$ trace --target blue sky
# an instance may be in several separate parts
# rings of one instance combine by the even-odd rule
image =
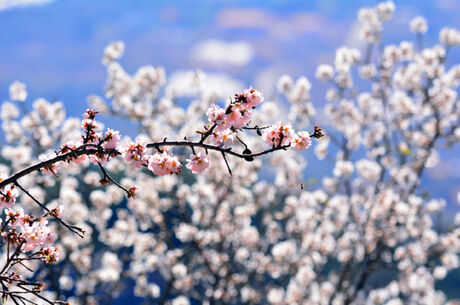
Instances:
[[[148,64],[164,66],[168,75],[178,70],[189,69],[200,69],[210,73],[225,73],[244,82],[246,86],[252,85],[264,88],[267,95],[273,95],[274,83],[279,76],[286,73],[295,77],[306,75],[313,83],[312,97],[315,105],[322,105],[326,87],[312,79],[317,64],[331,62],[336,48],[345,45],[359,46],[356,36],[356,18],[359,7],[376,5],[377,1],[326,0],[296,1],[281,0],[265,1],[238,1],[234,0],[194,1],[100,0],[96,1],[82,0],[0,0],[0,101],[8,100],[8,85],[15,80],[26,82],[29,93],[29,103],[40,96],[50,100],[59,99],[67,105],[68,115],[79,116],[87,108],[86,97],[93,93],[102,95],[105,81],[105,70],[101,63],[103,49],[110,41],[123,40],[126,45],[125,55],[121,62],[129,72],[133,72],[140,66]],[[402,40],[414,40],[408,29],[409,20],[418,15],[425,15],[429,24],[429,30],[426,36],[427,46],[436,43],[441,26],[460,27],[458,16],[460,9],[460,0],[414,1],[395,1],[397,8],[394,19],[385,27],[384,42],[397,43]],[[453,202],[460,185],[460,159],[454,155],[459,152],[457,147],[456,151],[446,155],[437,171],[438,175],[450,169],[449,184],[431,183],[438,180],[426,180],[425,184]],[[220,63],[210,60],[201,50],[210,44],[215,47],[240,46],[246,54],[243,58],[229,54],[222,55]],[[460,62],[460,51],[451,52],[451,62]]]
[[[148,64],[164,66],[168,73],[180,69],[201,69],[212,72],[223,71],[250,84],[272,81],[282,74],[305,75],[311,79],[317,64],[331,61],[336,47],[355,42],[354,34],[356,14],[359,8],[366,5],[374,5],[376,1],[186,1],[148,1],[144,0],[114,1],[61,0],[57,1],[47,1],[41,5],[9,7],[0,11],[0,89],[0,98],[7,98],[7,85],[16,79],[26,82],[32,97],[58,98],[70,104],[69,113],[77,116],[84,107],[86,96],[91,93],[101,93],[105,79],[105,72],[100,62],[103,49],[111,40],[123,40],[126,44],[126,52],[122,62],[129,72],[140,66]],[[394,19],[387,27],[386,41],[396,41],[413,38],[407,30],[409,19],[420,14],[427,16],[430,28],[427,38],[428,42],[436,42],[438,31],[442,25],[457,26],[460,2],[449,0],[432,1],[396,1],[397,11]],[[197,45],[213,39],[228,42],[242,42],[250,45],[253,53],[251,60],[245,65],[215,65],[198,61],[192,52]],[[312,92],[320,104],[324,91],[322,86]],[[0,0],[0,7],[2,2],[33,2],[33,0]],[[241,21],[237,18],[253,20]]]

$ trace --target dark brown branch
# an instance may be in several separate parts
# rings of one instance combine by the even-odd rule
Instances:
[[[31,173],[39,170],[42,168],[46,168],[51,166],[56,163],[63,161],[70,160],[76,156],[87,155],[93,155],[101,151],[97,149],[93,149],[85,148],[84,149],[72,151],[41,162],[35,164],[26,168],[11,176],[4,180],[0,181],[0,188],[2,188],[9,184],[13,183],[19,179]],[[114,150],[106,150],[105,153],[119,153]]]
[[[14,183],[19,179],[33,172],[40,170],[40,169],[49,167],[56,163],[64,161],[72,160],[72,158],[83,155],[93,155],[97,153],[101,153],[111,155],[115,154],[117,155],[121,153],[114,149],[107,150],[101,149],[85,148],[89,145],[83,145],[76,149],[67,153],[55,157],[35,164],[20,171],[4,180],[0,181],[0,189],[9,184]],[[159,148],[162,146],[176,146],[199,147],[209,150],[212,150],[228,154],[245,159],[249,157],[257,157],[279,150],[286,150],[291,145],[279,145],[267,150],[261,152],[250,154],[243,154],[232,151],[231,148],[225,148],[200,142],[182,141],[162,141],[147,144],[147,148]],[[94,144],[89,144],[92,146],[97,146]]]
[[[225,148],[208,144],[198,142],[184,141],[167,141],[163,142],[159,142],[151,143],[147,144],[147,148],[154,148],[164,146],[180,146],[195,147],[199,147],[211,150],[229,154],[244,159],[248,157],[256,157],[260,156],[276,151],[280,150],[284,150],[291,146],[290,144],[286,145],[281,145],[273,147],[270,149],[261,152],[250,154],[244,154],[235,152],[230,148]]]

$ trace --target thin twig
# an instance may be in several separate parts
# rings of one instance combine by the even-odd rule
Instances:
[[[39,201],[24,188],[16,181],[13,183],[17,186],[27,195],[36,203],[50,215],[54,217],[56,219],[63,225],[71,231],[77,235],[82,238],[84,238],[84,230],[76,226],[70,225],[68,224],[59,217],[53,212],[50,210],[43,204]]]
[[[227,160],[226,156],[224,152],[221,152],[224,160],[226,164],[228,170],[230,174],[231,176],[232,174],[232,172]]]
[[[121,185],[115,180],[111,177],[99,161],[98,164],[104,176],[104,178],[106,178],[108,179],[118,187],[124,191],[128,194],[130,193],[128,189],[125,188]]]

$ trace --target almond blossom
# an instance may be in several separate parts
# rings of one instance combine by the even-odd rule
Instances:
[[[161,176],[175,174],[181,174],[181,164],[179,160],[169,152],[164,151],[163,153],[158,152],[148,158],[148,168],[155,174]]]
[[[292,140],[294,136],[294,132],[291,125],[288,123],[282,123],[280,122],[276,124],[269,127],[265,129],[262,136],[267,144],[274,146],[281,146],[288,145]]]
[[[243,91],[243,93],[239,94],[235,94],[235,100],[236,102],[240,102],[243,108],[244,109],[248,110],[254,108],[262,103],[264,99],[261,91],[257,89],[250,88]]]
[[[213,133],[210,137],[210,138],[209,142],[214,145],[219,146],[226,148],[232,145],[235,141],[235,139],[237,135],[237,133],[229,129],[226,130],[218,132],[213,132]]]
[[[143,165],[147,164],[148,157],[146,154],[146,147],[144,143],[139,143],[131,142],[125,145],[125,146],[122,154],[125,160],[129,162],[133,167],[139,168]]]
[[[293,137],[292,144],[294,149],[299,150],[304,150],[309,148],[312,144],[312,141],[309,132],[305,131],[299,131],[301,132],[297,132]]]
[[[189,159],[185,160],[188,162],[186,166],[188,169],[192,171],[192,173],[196,174],[201,173],[209,168],[210,164],[209,156],[207,154],[203,154],[200,152],[196,153],[198,154],[194,154],[190,155]]]
[[[221,108],[217,105],[213,104],[211,106],[206,113],[208,117],[208,121],[212,124],[213,124],[217,125],[219,129],[224,129],[228,128],[228,126],[226,120],[226,116],[225,109]]]
[[[119,131],[111,130],[113,129],[108,129],[104,136],[101,140],[103,142],[102,146],[107,149],[115,149],[118,145],[120,141],[120,138]]]

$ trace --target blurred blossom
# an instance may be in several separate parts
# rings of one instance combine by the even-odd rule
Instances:
[[[449,47],[450,46],[456,46],[460,44],[460,32],[456,29],[452,28],[448,28],[446,27],[441,30],[439,34],[439,39],[442,44]]]
[[[20,82],[16,81],[12,83],[9,88],[10,98],[11,100],[16,101],[24,102],[26,100],[27,96],[26,85]]]
[[[425,18],[421,16],[419,16],[411,20],[410,25],[410,30],[415,33],[419,33],[423,34],[426,33],[428,28],[427,23]]]
[[[115,41],[117,42],[112,42],[105,48],[103,57],[102,62],[105,66],[112,62],[118,59],[123,55],[124,51],[124,43],[121,41]]]

